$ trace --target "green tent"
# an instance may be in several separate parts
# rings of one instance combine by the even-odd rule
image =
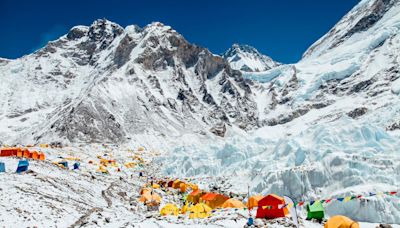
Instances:
[[[307,211],[307,219],[312,219],[323,220],[324,216],[324,209],[322,203],[319,201],[315,201],[311,206],[309,202],[306,207]]]

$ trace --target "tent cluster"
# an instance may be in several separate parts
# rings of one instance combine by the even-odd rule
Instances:
[[[17,157],[29,159],[40,160],[45,160],[45,154],[41,152],[33,151],[32,152],[25,148],[21,148],[15,147],[17,148],[2,148],[0,151],[0,157]]]
[[[198,218],[206,218],[210,217],[213,210],[217,208],[246,208],[246,205],[237,199],[230,198],[222,194],[203,191],[199,189],[198,185],[185,181],[178,179],[174,180],[162,180],[155,182],[151,182],[141,189],[140,193],[141,197],[140,197],[139,201],[143,202],[147,202],[151,200],[152,195],[157,194],[152,191],[155,189],[163,188],[165,189],[170,188],[176,190],[183,195],[184,205],[180,208],[179,206],[170,203],[163,206],[160,211],[160,214],[164,216],[171,215],[177,216],[179,213],[184,214],[189,213],[189,218],[193,219]],[[192,191],[188,193],[190,189]]]
[[[44,161],[46,157],[44,153],[36,151],[31,151],[26,148],[14,147],[9,147],[5,148],[0,149],[0,157],[14,157],[23,158],[19,161],[16,172],[19,173],[27,171],[29,166],[29,163],[27,159],[40,160]],[[1,162],[0,163],[0,173],[2,172],[6,172],[6,168],[5,163]]]

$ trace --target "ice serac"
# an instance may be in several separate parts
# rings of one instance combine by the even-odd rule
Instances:
[[[204,135],[213,134],[224,137],[226,126],[237,126],[245,130],[257,128],[258,114],[249,81],[244,80],[240,72],[232,69],[224,59],[214,55],[206,49],[189,43],[178,33],[170,27],[157,22],[142,28],[135,26],[122,27],[105,19],[95,20],[91,26],[77,26],[72,28],[69,33],[49,43],[43,48],[34,53],[12,61],[2,60],[0,67],[2,80],[1,89],[2,139],[11,143],[50,141],[77,142],[121,142],[138,134],[163,135],[180,135],[188,132]]]
[[[233,44],[232,47],[227,50],[222,56],[224,58],[230,63],[231,68],[245,72],[254,72],[265,71],[270,69],[279,65],[280,64],[276,62],[269,57],[260,53],[260,52],[253,47],[246,45]]]
[[[400,106],[399,92],[400,88],[400,1],[380,0],[363,0],[352,10],[326,35],[309,48],[302,60],[294,64],[278,66],[263,72],[242,72],[245,79],[256,82],[251,90],[255,95],[259,117],[259,128],[247,135],[235,135],[221,142],[208,146],[177,147],[173,156],[166,158],[167,162],[165,173],[172,174],[184,173],[188,176],[210,175],[215,181],[219,178],[230,179],[229,184],[218,183],[218,187],[230,191],[234,189],[247,191],[245,183],[249,184],[253,193],[288,195],[298,201],[338,197],[396,190],[400,180],[400,174],[397,170],[400,166],[399,146]],[[395,197],[386,197],[375,197],[343,203],[336,202],[328,205],[326,211],[329,216],[344,213],[355,220],[362,221],[400,224],[399,198]]]

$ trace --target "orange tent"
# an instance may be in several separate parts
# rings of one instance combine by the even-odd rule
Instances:
[[[332,217],[325,223],[324,228],[358,228],[360,227],[358,223],[344,216],[338,215]]]
[[[279,205],[285,204],[285,202],[283,198],[274,194],[270,194],[258,201],[258,207],[257,211],[256,218],[264,218],[271,219],[275,218],[284,217],[288,214],[288,210],[287,207],[283,208],[280,208]]]
[[[23,149],[23,157],[26,158],[31,158],[31,152],[30,154],[29,150],[25,149],[24,151]]]
[[[258,202],[264,197],[260,195],[253,195],[255,196],[251,196],[248,200],[246,206],[250,209],[251,209],[258,206]]]
[[[195,190],[193,191],[188,195],[187,200],[192,203],[195,204],[199,203],[200,197],[205,194],[206,193],[204,193],[200,190]]]
[[[20,147],[19,149],[18,147],[16,156],[19,157],[23,157],[23,153]]]
[[[39,159],[39,155],[37,151],[33,151],[31,155],[34,160],[38,160]]]
[[[140,195],[142,195],[147,192],[151,192],[151,189],[149,188],[142,188],[140,191]]]
[[[175,189],[179,189],[180,188],[180,184],[183,183],[184,183],[184,182],[178,179],[174,181],[172,187]]]
[[[223,203],[229,199],[229,197],[225,196],[225,195],[213,193],[206,193],[206,194],[200,197],[200,202],[202,202],[209,206],[210,207],[214,209],[215,208],[222,206]]]
[[[187,185],[185,183],[181,183],[180,186],[180,191],[181,193],[185,193],[187,190]]]
[[[43,153],[39,153],[39,160],[43,160],[41,161],[45,160],[45,154]]]
[[[222,205],[221,207],[224,208],[246,208],[246,206],[240,201],[236,199],[231,198],[231,199],[226,200]]]
[[[156,193],[151,194],[151,192],[147,192],[143,194],[139,199],[140,202],[142,202],[146,204],[150,203],[151,204],[156,204],[156,205],[160,204],[161,200],[161,197]]]

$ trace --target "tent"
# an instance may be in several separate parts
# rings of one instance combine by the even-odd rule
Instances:
[[[186,214],[186,213],[189,209],[189,205],[186,201],[185,205],[181,208],[181,214]]]
[[[187,201],[192,203],[195,204],[199,203],[200,197],[205,194],[206,193],[204,193],[200,190],[196,190],[192,191],[189,195],[188,194]]]
[[[311,220],[312,219],[316,219],[320,221],[322,221],[324,218],[324,209],[322,203],[319,201],[315,201],[311,206],[309,202],[306,206],[307,214],[307,219]]]
[[[20,147],[19,149],[18,147],[16,156],[19,157],[23,157],[23,153]]]
[[[344,216],[338,215],[332,217],[325,223],[324,228],[358,228],[360,227],[358,223]]]
[[[41,161],[45,160],[45,154],[43,153],[39,153],[39,160],[43,160]]]
[[[174,180],[173,182],[172,180],[168,182],[167,187],[173,187]]]
[[[288,210],[285,206],[285,208],[279,208],[279,205],[284,205],[285,203],[284,199],[281,197],[274,194],[270,194],[258,201],[258,207],[257,211],[256,218],[264,218],[271,219],[275,218],[284,217],[288,214]]]
[[[194,184],[191,184],[190,186],[193,191],[196,190],[200,189],[199,188],[198,185]]]
[[[179,208],[174,204],[169,203],[167,204],[161,209],[160,214],[163,216],[171,215],[178,216],[179,212]]]
[[[161,200],[161,198],[157,193],[145,192],[144,195],[143,193],[139,199],[139,201],[144,203],[145,204],[149,203],[158,204],[156,205],[160,204]]]
[[[16,156],[17,154],[17,150],[19,149],[15,148],[3,148],[2,150],[1,148],[0,155],[1,157]]]
[[[183,183],[181,183],[180,186],[180,191],[181,193],[185,193],[187,190],[187,184]]]
[[[29,162],[26,160],[19,160],[18,166],[16,172],[19,173],[27,171],[29,166]]]
[[[98,169],[97,168],[96,172],[100,172],[105,174],[109,173],[105,166],[101,165],[100,165]]]
[[[30,154],[29,150],[25,149],[24,151],[23,149],[23,157],[26,158],[31,158],[31,152]]]
[[[39,155],[37,151],[33,151],[31,155],[32,159],[37,160],[39,159]]]
[[[0,163],[0,173],[3,172],[5,172],[5,163],[1,162]]]
[[[223,203],[229,199],[230,198],[226,196],[221,194],[211,193],[206,193],[206,194],[200,197],[200,202],[204,203],[210,207],[214,209],[215,208],[222,206]]]
[[[149,188],[142,188],[140,191],[140,195],[142,195],[147,192],[151,192],[151,189]]]
[[[258,207],[258,202],[264,197],[260,195],[253,195],[255,196],[251,196],[248,200],[246,204],[246,205],[250,210],[254,208],[254,207]]]
[[[156,183],[153,183],[152,186],[152,188],[157,189],[161,188],[160,187],[160,185]]]
[[[73,166],[73,168],[74,170],[79,169],[80,165],[80,163],[79,162],[75,162]]]
[[[229,199],[223,203],[221,207],[224,208],[246,208],[246,206],[240,201],[236,199],[230,198],[232,199]]]
[[[189,208],[190,213],[189,217],[190,219],[201,218],[206,218],[210,216],[211,214],[212,209],[208,206],[206,204],[201,203],[194,205]]]
[[[180,189],[180,184],[183,183],[184,183],[184,182],[178,179],[174,181],[172,187],[175,189]]]
[[[58,162],[58,164],[59,165],[65,168],[68,168],[68,162],[66,161],[62,161]]]

